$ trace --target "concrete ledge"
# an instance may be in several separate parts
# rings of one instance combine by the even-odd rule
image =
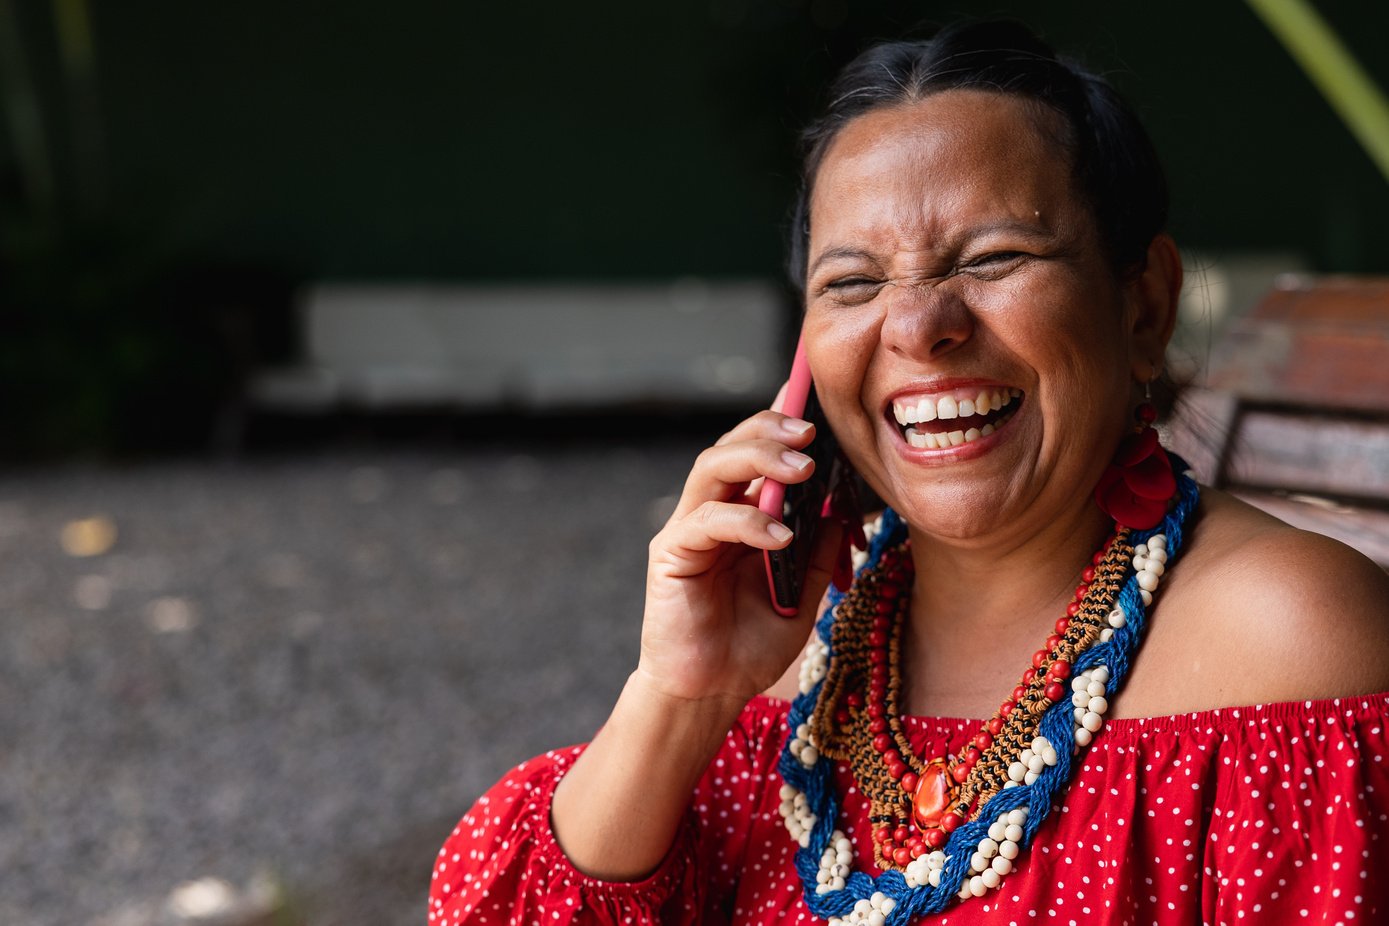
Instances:
[[[288,411],[325,411],[346,407],[381,410],[428,406],[475,410],[504,407],[543,411],[653,403],[716,405],[769,399],[780,385],[790,348],[789,308],[779,287],[765,281],[712,281],[685,279],[658,284],[580,283],[470,285],[329,283],[306,289],[299,304],[307,358],[299,367],[261,371],[250,384],[250,398],[257,407]]]

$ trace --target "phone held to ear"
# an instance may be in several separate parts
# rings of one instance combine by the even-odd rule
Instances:
[[[798,613],[806,572],[827,501],[842,475],[842,466],[837,445],[821,411],[805,356],[803,343],[799,341],[782,406],[779,411],[791,417],[799,417],[814,423],[815,435],[810,445],[802,450],[814,460],[814,474],[804,482],[787,485],[768,478],[764,482],[759,497],[759,510],[780,521],[793,531],[793,539],[784,549],[764,551],[771,601],[776,612],[790,618]]]

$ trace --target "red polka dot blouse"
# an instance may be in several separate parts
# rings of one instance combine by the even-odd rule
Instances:
[[[1371,872],[1389,834],[1389,769],[1386,717],[1389,694],[1225,709],[1160,718],[1110,720],[1087,752],[1070,788],[999,888],[918,922],[946,924],[1273,923],[1300,922],[1363,924],[1389,922],[1389,877]],[[760,696],[749,704],[695,791],[690,816],[676,844],[655,874],[638,883],[610,883],[588,878],[573,868],[552,836],[548,813],[554,786],[584,747],[552,752],[520,765],[478,800],[450,835],[434,865],[428,920],[436,926],[456,924],[733,924],[753,926],[820,922],[806,909],[793,863],[794,847],[778,811],[780,780],[775,768],[786,734],[787,702]],[[980,726],[977,720],[908,717],[907,730],[919,755],[959,752]],[[842,763],[836,778],[845,802],[839,824],[856,846],[868,846],[867,806]],[[859,850],[855,864],[871,875],[872,852]]]

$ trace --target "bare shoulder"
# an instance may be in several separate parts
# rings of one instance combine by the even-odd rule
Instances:
[[[1221,706],[1353,695],[1389,690],[1389,575],[1367,557],[1328,537],[1296,529],[1220,491],[1206,489],[1184,555],[1166,580],[1155,607],[1150,639],[1135,666],[1150,675],[1157,714]]]

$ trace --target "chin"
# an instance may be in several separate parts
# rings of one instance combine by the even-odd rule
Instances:
[[[912,528],[938,538],[963,541],[986,536],[994,532],[998,525],[1019,522],[1027,506],[1010,503],[1015,487],[1011,485],[998,485],[992,481],[982,485],[946,477],[937,477],[938,481],[922,485],[871,485],[875,492]]]

